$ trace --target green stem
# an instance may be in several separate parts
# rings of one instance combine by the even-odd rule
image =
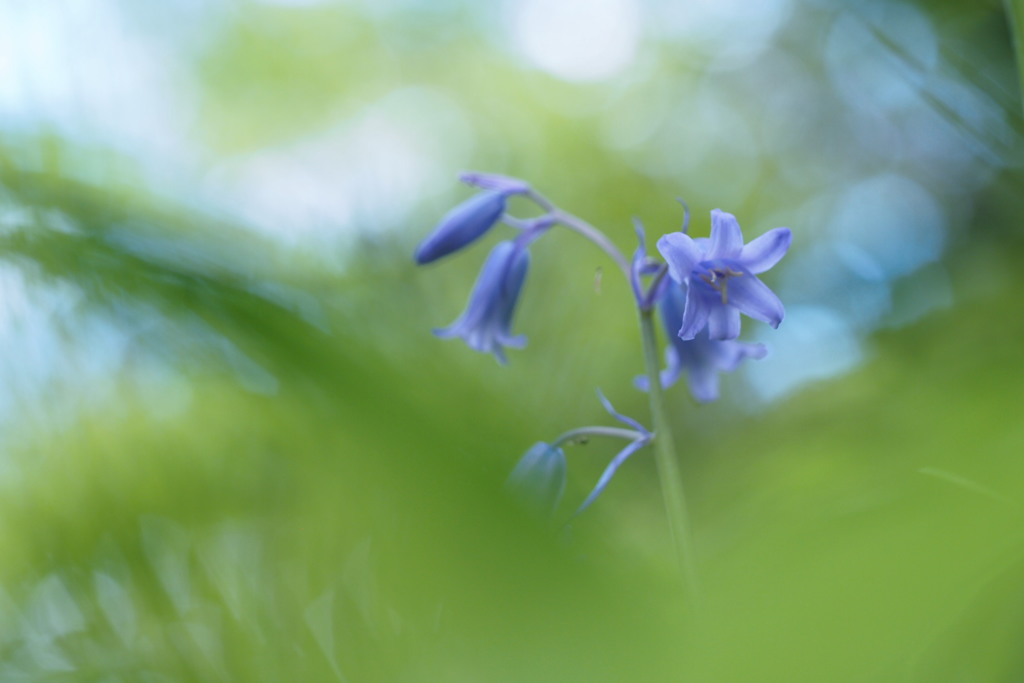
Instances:
[[[1007,23],[1010,29],[1016,60],[1018,83],[1024,94],[1024,2],[1020,0],[1004,0],[1004,5],[1007,16]]]
[[[590,426],[588,427],[582,427],[571,430],[562,434],[550,444],[552,448],[556,448],[563,444],[577,439],[581,437],[596,436],[619,438],[632,441],[645,436],[639,432],[634,430],[611,427],[597,426]]]
[[[608,255],[616,264],[626,277],[627,283],[630,279],[630,265],[628,261],[607,237],[599,230],[585,221],[574,215],[560,210],[542,194],[531,188],[525,194],[559,223],[587,239]]]
[[[695,606],[699,601],[700,591],[693,539],[681,472],[660,384],[658,354],[653,319],[653,309],[640,311],[640,324],[654,436],[654,451],[663,498],[679,565],[689,603]]]
[[[571,214],[557,211],[552,215],[558,222],[589,240],[609,255],[623,273],[628,282],[630,278],[630,264],[604,234],[586,222]]]

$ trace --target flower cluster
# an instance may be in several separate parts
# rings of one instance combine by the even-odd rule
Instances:
[[[594,243],[611,257],[630,283],[639,312],[649,316],[656,307],[670,341],[665,351],[665,368],[658,373],[653,366],[650,371],[664,389],[672,385],[685,373],[691,394],[701,404],[719,398],[718,373],[733,371],[744,358],[762,359],[766,354],[764,345],[737,341],[741,326],[741,314],[778,328],[784,316],[783,304],[757,276],[778,263],[790,247],[791,233],[786,227],[771,230],[745,245],[736,217],[718,209],[712,210],[710,238],[692,238],[687,234],[688,210],[681,230],[661,237],[656,246],[664,262],[646,255],[643,227],[636,223],[639,247],[628,262],[605,235],[589,224],[557,207],[522,180],[492,174],[464,173],[460,179],[481,191],[446,214],[431,234],[417,246],[414,257],[418,264],[432,263],[474,243],[500,222],[519,232],[517,238],[496,244],[486,258],[463,313],[450,326],[433,331],[440,338],[460,337],[472,350],[493,354],[500,363],[506,363],[504,347],[522,348],[526,338],[511,333],[512,320],[529,266],[528,246],[552,227],[560,224]],[[509,477],[509,488],[532,501],[536,509],[550,515],[556,509],[564,489],[566,466],[562,445],[592,435],[626,439],[629,443],[612,460],[591,492],[577,509],[577,515],[604,490],[617,468],[632,454],[652,442],[656,435],[638,422],[619,414],[602,395],[604,409],[630,429],[596,426],[573,429],[549,444],[542,441],[529,448]],[[508,215],[506,202],[513,195],[521,195],[541,209],[540,215],[525,219]],[[646,375],[634,381],[641,390],[651,390]]]
[[[499,222],[503,221],[519,229],[521,234],[516,240],[501,242],[492,249],[481,270],[463,314],[448,327],[435,329],[433,334],[442,338],[460,337],[472,350],[493,354],[500,364],[506,363],[504,347],[521,348],[525,345],[525,337],[511,334],[511,323],[529,265],[528,244],[553,224],[544,216],[532,221],[518,221],[505,215],[506,200],[509,195],[529,193],[529,186],[522,181],[489,174],[464,174],[462,180],[485,190],[457,206],[444,216],[432,233],[418,245],[413,258],[420,265],[428,264],[462,249],[480,238]]]

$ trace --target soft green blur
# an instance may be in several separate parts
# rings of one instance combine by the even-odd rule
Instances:
[[[1024,366],[1020,102],[1009,24],[1001,3],[779,1],[762,3],[595,2],[635,34],[612,33],[590,62],[536,44],[536,2],[171,2],[0,5],[0,186],[0,681],[626,681],[1007,683],[1024,679],[1024,427],[1020,400]],[[537,244],[515,325],[530,341],[505,367],[429,332],[455,318],[494,236],[430,267],[414,268],[411,250],[446,210],[469,194],[454,179],[466,167],[521,176],[603,230],[628,254],[635,248],[630,216],[643,218],[650,242],[681,225],[680,195],[692,209],[691,234],[707,235],[710,208],[735,212],[748,239],[780,224],[794,229],[792,252],[766,278],[787,304],[787,319],[776,334],[744,319],[745,337],[772,345],[770,357],[724,379],[722,401],[698,407],[681,383],[668,393],[699,553],[703,604],[685,605],[649,449],[632,457],[593,506],[563,527],[618,446],[598,440],[570,448],[567,494],[552,526],[538,523],[501,489],[508,472],[528,446],[584,424],[611,424],[594,395],[598,386],[622,412],[647,422],[646,397],[630,384],[643,369],[631,295],[610,260],[570,234],[556,231]],[[623,60],[593,75],[602,53]]]

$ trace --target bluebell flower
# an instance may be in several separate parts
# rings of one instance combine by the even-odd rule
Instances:
[[[775,228],[745,245],[739,226],[733,215],[717,209],[711,212],[711,237],[694,239],[681,232],[666,235],[659,239],[657,248],[668,264],[671,279],[687,286],[685,305],[678,334],[684,340],[692,340],[707,326],[709,340],[734,340],[740,333],[740,312],[777,328],[784,316],[784,309],[778,297],[755,276],[776,264],[788,250],[792,233],[786,228]]]
[[[718,341],[710,339],[707,330],[702,330],[693,340],[684,340],[674,333],[680,326],[683,319],[686,296],[682,286],[674,282],[668,286],[659,303],[659,311],[670,342],[665,351],[666,367],[660,374],[659,382],[664,389],[673,385],[685,371],[691,395],[700,403],[715,401],[719,395],[719,372],[732,372],[744,358],[761,359],[768,353],[763,344],[738,342],[730,340]],[[648,390],[648,377],[640,376],[635,379],[635,384],[642,390]]]
[[[563,450],[542,442],[538,442],[528,449],[510,474],[505,484],[506,488],[532,511],[539,516],[548,517],[554,513],[561,499],[565,487],[567,466]]]
[[[480,193],[461,203],[444,216],[432,233],[419,244],[414,255],[415,261],[422,265],[436,260],[465,247],[483,235],[500,220],[505,210],[507,193],[502,191],[488,191]]]
[[[435,335],[442,338],[460,337],[473,350],[485,353],[493,353],[500,364],[507,362],[502,347],[522,348],[525,344],[525,337],[511,335],[510,328],[516,304],[528,269],[529,255],[525,248],[515,243],[507,241],[496,245],[487,257],[472,291],[466,308],[459,318],[446,328],[433,330]]]

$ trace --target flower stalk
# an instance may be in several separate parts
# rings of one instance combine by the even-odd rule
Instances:
[[[652,309],[640,310],[639,317],[645,367],[649,388],[648,392],[654,436],[653,445],[664,507],[669,524],[677,561],[689,604],[696,605],[700,602],[700,586],[689,514],[682,477],[659,378],[658,356]]]
[[[587,426],[578,428],[565,432],[551,442],[552,447],[557,447],[571,442],[582,443],[591,436],[599,436],[615,438],[619,438],[632,441],[643,437],[644,435],[635,430],[612,427],[598,426]]]

